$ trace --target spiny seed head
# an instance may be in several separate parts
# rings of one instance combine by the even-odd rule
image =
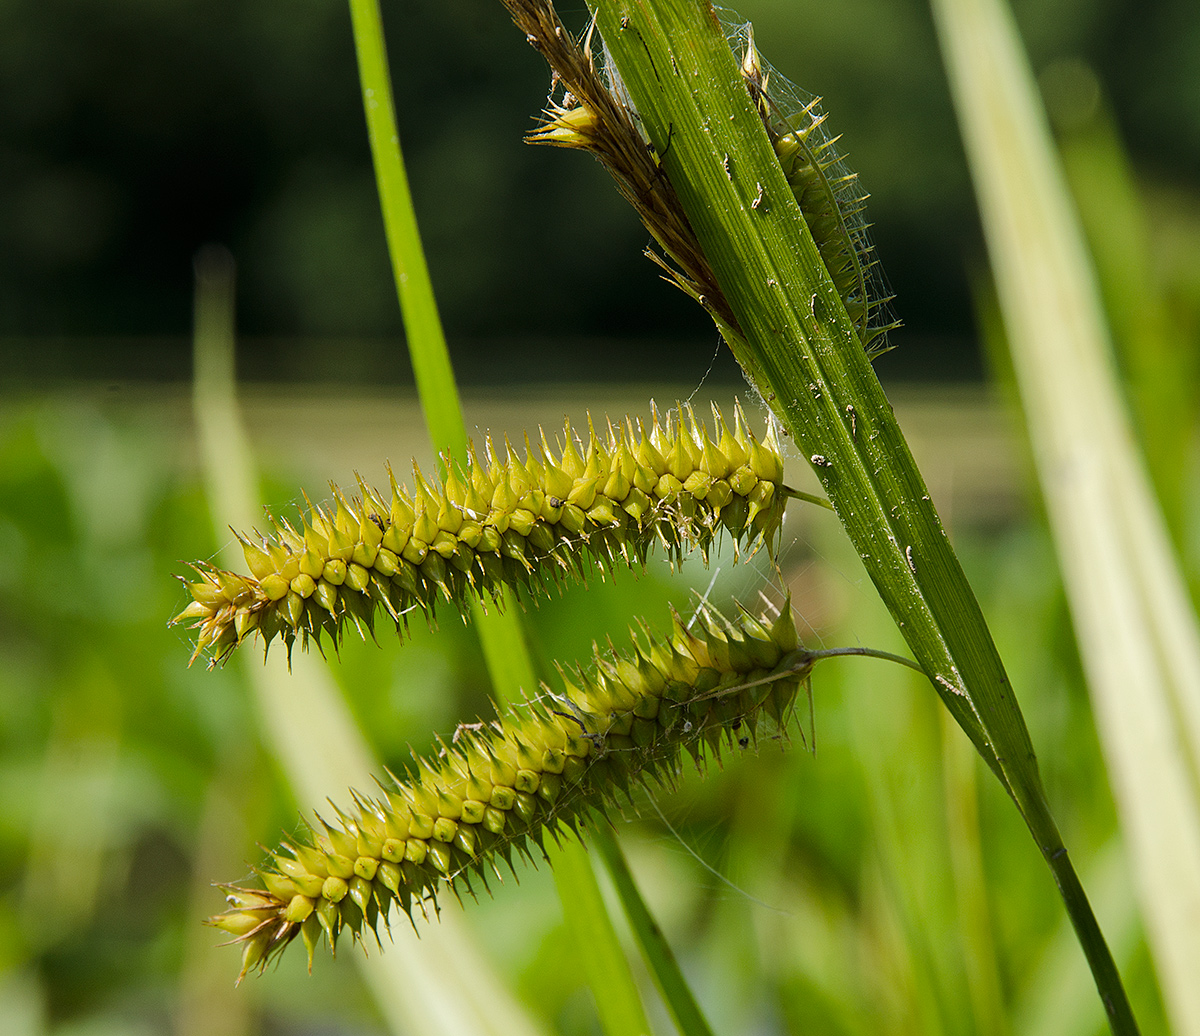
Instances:
[[[461,727],[435,758],[418,758],[409,774],[374,798],[355,794],[356,810],[330,823],[320,819],[309,840],[288,841],[256,870],[262,889],[226,886],[228,909],[208,921],[243,947],[241,974],[262,967],[300,933],[311,959],[323,935],[333,949],[345,928],[359,939],[365,926],[376,932],[397,904],[411,919],[414,906],[426,917],[444,885],[457,895],[475,875],[487,886],[488,870],[501,878],[500,861],[511,867],[512,850],[532,860],[530,841],[541,852],[546,832],[556,839],[642,784],[673,782],[685,750],[699,761],[719,757],[723,746],[746,746],[764,716],[783,726],[799,689],[806,685],[816,656],[799,647],[788,603],[773,621],[742,614],[731,620],[704,608],[693,631],[675,614],[670,634],[658,637],[643,626],[630,651],[596,650],[590,666],[564,673],[560,692],[543,685],[541,695],[514,708],[503,720]]]
[[[777,75],[772,86],[772,74],[755,46],[752,26],[747,23],[734,31],[732,41],[743,46],[740,67],[744,83],[762,119],[785,176],[821,256],[868,354],[873,357],[887,350],[886,333],[898,326],[887,306],[891,298],[884,285],[863,214],[866,197],[836,146],[839,138],[829,136],[823,126],[827,116],[819,109],[820,97],[801,100],[795,87]]]
[[[278,636],[287,646],[326,634],[337,643],[348,623],[367,635],[381,607],[401,631],[415,609],[433,623],[437,606],[444,602],[465,616],[473,598],[498,596],[505,585],[534,595],[621,565],[643,565],[651,549],[662,547],[675,562],[690,548],[706,553],[724,529],[739,548],[771,547],[784,513],[783,459],[771,428],[761,443],[749,430],[738,405],[731,432],[716,406],[711,434],[685,404],[662,415],[654,408],[648,429],[640,419],[608,423],[600,436],[589,416],[587,439],[579,440],[568,422],[557,450],[540,434],[540,457],[525,437],[523,455],[506,439],[502,458],[489,435],[482,460],[472,445],[463,468],[452,464],[442,486],[427,479],[414,464],[412,493],[389,472],[390,499],[359,480],[359,497],[350,498],[335,486],[331,505],[315,506],[307,500],[298,531],[286,521],[274,521],[266,536],[239,536],[249,573],[234,574],[198,561],[194,566],[198,579],[187,584],[193,600],[173,619],[197,631],[193,659],[205,653],[216,663],[256,631],[268,645]]]

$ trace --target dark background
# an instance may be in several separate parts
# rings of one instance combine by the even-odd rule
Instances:
[[[403,383],[410,378],[377,206],[345,4],[331,0],[11,0],[0,8],[0,360],[9,381],[41,382],[73,377],[179,379],[188,376],[193,253],[207,241],[227,244],[238,260],[243,374],[251,379]],[[435,283],[463,381],[634,379],[705,370],[716,350],[716,336],[694,304],[665,285],[639,253],[647,237],[590,158],[522,144],[546,95],[548,72],[494,1],[384,2],[402,138]],[[852,0],[815,9],[811,2],[749,0],[740,13],[755,20],[762,53],[787,77],[824,96],[830,124],[873,197],[867,213],[904,326],[880,369],[891,378],[962,379],[980,374],[967,276],[984,261],[977,219],[927,6],[920,0]],[[1082,58],[1096,69],[1142,178],[1194,187],[1200,163],[1200,5],[1193,1],[1041,0],[1016,7],[1036,68],[1062,57]],[[568,25],[583,27],[586,11],[581,2],[561,7]],[[716,375],[735,375],[722,350]]]

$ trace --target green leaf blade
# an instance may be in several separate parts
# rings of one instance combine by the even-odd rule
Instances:
[[[730,342],[741,364],[810,461],[877,589],[946,706],[1015,801],[1055,879],[1087,955],[1115,1032],[1136,1033],[1137,1028],[1117,971],[1067,854],[1046,800],[1027,728],[979,607],[944,532],[923,481],[775,157],[710,5],[702,0],[621,0],[596,8],[602,34],[745,337]]]
[[[1200,1034],[1200,930],[1194,921],[1200,911],[1200,631],[1121,398],[1094,272],[1066,187],[1031,71],[1010,12],[994,0],[937,0],[934,10],[971,165],[1036,463],[1113,788],[1138,880],[1140,900],[1169,1015],[1178,1033]]]

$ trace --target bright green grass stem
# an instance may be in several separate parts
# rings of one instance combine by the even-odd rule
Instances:
[[[350,4],[365,112],[388,245],[418,392],[432,444],[439,456],[449,453],[460,458],[465,456],[467,441],[461,403],[420,237],[399,141],[379,7],[376,0],[351,0]],[[486,614],[477,605],[473,615],[496,692],[504,699],[514,699],[523,687],[535,686],[534,670],[525,645],[518,614],[513,608],[495,609]]]
[[[349,0],[368,129],[388,245],[418,390],[434,449],[464,457],[467,439],[461,404],[421,242],[400,147],[378,0]],[[603,1025],[612,1036],[639,1036],[650,1031],[640,995],[602,902],[596,880],[583,848],[569,843],[560,850],[555,874],[565,914],[578,942],[589,948],[584,960]],[[517,611],[511,606],[486,612],[476,604],[474,618],[496,694],[503,700],[515,700],[521,689],[536,687],[534,669]],[[697,1015],[694,1002],[677,968],[665,992],[675,1017]],[[635,885],[618,882],[618,891],[627,912],[650,916]],[[709,1036],[702,1023],[683,1027],[684,1036]],[[613,842],[605,858],[623,863],[618,846]],[[678,991],[686,1001],[677,1005],[669,999]]]
[[[1055,878],[1090,965],[1114,1032],[1124,1035],[1138,1032],[1120,978],[1048,807],[1027,729],[982,613],[948,541],[918,469],[787,184],[708,0],[612,0],[596,7],[599,29],[746,338],[736,357],[810,461],[884,602],[945,704],[1016,803]]]
[[[630,924],[657,986],[680,1032],[693,1036],[711,1036],[711,1030],[684,977],[672,950],[663,933],[646,907],[624,856],[611,830],[600,826],[591,836],[591,844],[603,860],[618,895],[621,899]]]

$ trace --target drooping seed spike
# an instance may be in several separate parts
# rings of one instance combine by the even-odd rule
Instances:
[[[562,449],[556,462],[543,434],[541,456],[527,446],[524,458],[511,448],[503,463],[487,437],[487,467],[471,447],[465,468],[449,462],[445,484],[435,484],[414,467],[412,496],[387,468],[390,495],[380,494],[357,477],[360,496],[353,501],[336,489],[328,509],[307,502],[296,523],[272,519],[265,537],[240,536],[250,572],[246,576],[196,564],[197,580],[186,583],[193,601],[173,619],[196,630],[196,652],[219,661],[256,630],[267,644],[280,636],[288,651],[298,637],[302,645],[331,636],[336,647],[347,625],[366,637],[380,607],[403,633],[410,613],[419,608],[432,626],[440,598],[465,615],[473,598],[496,598],[508,584],[535,596],[616,565],[644,565],[651,550],[661,546],[675,563],[691,548],[705,556],[722,529],[730,534],[735,550],[772,542],[783,512],[782,461],[772,432],[759,444],[747,430],[740,407],[735,410],[732,434],[716,410],[712,435],[682,406],[663,414],[653,407],[650,427],[631,418],[608,422],[603,440],[590,416],[585,449],[565,422]]]
[[[396,905],[412,918],[412,904],[436,909],[439,889],[473,896],[472,870],[487,888],[486,868],[499,876],[501,860],[512,868],[512,850],[529,858],[529,841],[544,851],[546,838],[578,837],[581,827],[631,795],[638,784],[671,782],[684,751],[699,762],[716,757],[733,724],[752,738],[762,715],[786,713],[810,672],[814,656],[785,646],[796,642],[796,630],[781,627],[787,605],[773,622],[744,616],[728,622],[710,609],[701,616],[704,637],[690,635],[676,614],[672,636],[664,639],[642,625],[644,642],[633,636],[632,651],[596,650],[588,668],[568,670],[558,694],[547,688],[503,719],[462,733],[448,744],[438,741],[438,758],[416,757],[414,771],[384,790],[382,799],[353,794],[354,811],[335,810],[340,824],[321,820],[309,839],[286,843],[257,870],[263,889],[227,888],[229,909],[209,921],[243,945],[242,974],[264,967],[299,934],[310,956],[323,936],[333,949],[344,928],[358,941],[366,927],[376,934]],[[717,639],[745,645],[765,632],[774,640],[774,660],[712,649]]]

